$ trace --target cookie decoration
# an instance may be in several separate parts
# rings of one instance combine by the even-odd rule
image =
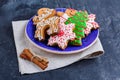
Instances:
[[[85,11],[79,11],[81,12],[76,12],[75,15],[71,16],[73,17],[68,18],[68,19],[65,23],[65,24],[74,23],[75,25],[75,29],[73,31],[76,35],[76,39],[75,40],[70,42],[70,44],[75,45],[82,45],[82,43],[81,39],[85,37],[84,30],[86,27],[86,22],[88,19],[88,13]]]
[[[59,17],[54,15],[56,14],[52,12],[55,12],[53,9],[43,8],[39,10],[38,11],[38,16],[35,16],[33,19],[34,24],[36,25],[35,38],[39,40],[39,41],[44,40],[45,40],[45,37],[46,31],[48,35],[50,35],[58,33],[59,28],[58,27]]]
[[[52,46],[56,44],[62,49],[64,50],[67,46],[68,44],[69,39],[70,40],[74,40],[76,36],[74,32],[73,34],[73,30],[75,26],[73,23],[71,23],[66,25],[64,22],[66,21],[66,18],[63,16],[66,16],[66,14],[61,17],[60,18],[59,26],[60,30],[58,34],[54,36],[50,36],[49,40],[48,41],[48,45]]]
[[[85,35],[89,35],[90,34],[92,29],[98,29],[99,27],[98,23],[96,21],[95,23],[95,18],[96,18],[95,14],[92,14],[88,15],[88,17],[87,26],[84,31]]]

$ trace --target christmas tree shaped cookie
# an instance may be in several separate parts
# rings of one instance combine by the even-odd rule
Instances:
[[[88,19],[88,13],[85,11],[79,11],[81,12],[76,12],[75,15],[71,16],[73,17],[68,18],[68,19],[65,23],[65,24],[74,23],[75,25],[75,29],[73,31],[76,35],[76,39],[70,42],[70,44],[75,45],[82,45],[82,43],[81,39],[85,37],[84,30],[86,27],[86,23]]]

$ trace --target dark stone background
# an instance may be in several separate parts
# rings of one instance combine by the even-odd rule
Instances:
[[[120,80],[120,31],[120,0],[0,0],[0,80]],[[16,50],[13,35],[12,26],[11,21],[16,20],[23,20],[28,19],[34,15],[38,9],[42,7],[48,7],[52,8],[63,7],[69,7],[77,9],[84,9],[88,10],[89,13],[95,13],[97,16],[97,21],[101,27],[100,30],[100,36],[99,36],[103,45],[106,54],[98,58],[89,60],[83,60],[75,63],[69,66],[63,68],[50,71],[41,73],[38,73],[30,75],[21,75],[18,70],[18,63],[17,61]]]

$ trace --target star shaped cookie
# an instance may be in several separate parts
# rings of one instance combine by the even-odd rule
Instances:
[[[65,49],[67,47],[69,40],[74,40],[76,36],[74,32],[73,31],[74,27],[75,29],[75,25],[72,23],[66,25],[64,22],[66,21],[66,18],[68,18],[67,14],[65,14],[61,17],[60,18],[59,27],[60,29],[57,35],[53,36],[50,36],[49,40],[48,41],[48,45],[52,46],[57,44],[61,49]]]

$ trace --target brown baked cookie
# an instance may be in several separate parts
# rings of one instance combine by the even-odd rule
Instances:
[[[55,16],[56,12],[56,10],[54,9],[44,8],[40,8],[42,9],[39,9],[37,13],[39,17],[40,15],[41,17],[45,14],[46,14],[48,15],[44,16],[44,19],[46,19],[50,17]]]
[[[74,14],[78,11],[77,10],[69,8],[68,9],[67,8],[65,12],[60,12],[60,11],[57,12],[57,16],[61,17],[61,15],[62,17],[64,13],[65,13],[70,17],[74,15],[76,15]]]
[[[36,38],[41,41],[41,40],[45,40],[45,36],[47,32],[48,35],[53,35],[58,33],[59,27],[58,29],[59,17],[54,15],[56,14],[56,11],[54,9],[44,8],[40,8],[42,9],[39,9],[37,13],[38,13],[38,16],[36,16],[33,18],[33,22],[36,26],[35,37]]]
[[[41,41],[41,40],[45,40],[45,39],[46,31],[48,35],[53,35],[58,33],[59,29],[58,25],[59,19],[59,17],[55,16],[52,17],[42,21],[38,22],[36,26],[35,37],[36,38]]]
[[[56,10],[47,8],[42,8],[37,11],[37,16],[34,16],[33,19],[33,24],[36,25],[36,24],[44,19],[46,19],[56,15]]]
[[[77,10],[69,8],[68,9],[67,8],[65,12],[68,16],[72,17],[70,16],[76,15],[74,14],[78,11]]]
[[[57,14],[57,16],[61,17],[64,13],[65,12],[62,12],[58,11]]]
[[[65,19],[69,16],[66,14],[64,14],[64,15],[60,17],[59,25],[58,25],[60,29],[59,28],[59,33],[57,35],[51,36],[50,37],[48,40],[48,45],[51,46],[58,45],[60,48],[64,50],[67,46],[69,41],[72,40],[74,40],[76,36],[74,32],[73,31],[75,27],[75,25],[71,23],[72,24],[67,24],[67,26],[64,22],[68,19]]]
[[[36,25],[39,21],[39,17],[35,15],[32,20],[33,20],[33,24]]]

